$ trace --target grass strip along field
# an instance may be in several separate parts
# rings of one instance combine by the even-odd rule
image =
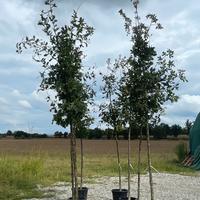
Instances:
[[[37,185],[42,185],[46,186],[59,181],[70,181],[70,169],[69,146],[69,140],[65,139],[45,139],[23,140],[4,140],[0,140],[0,199],[16,200],[25,198],[42,197],[43,194],[37,190]],[[84,147],[85,154],[84,159],[85,160],[84,167],[84,176],[88,178],[104,176],[117,176],[117,162],[115,152],[115,142],[111,140],[84,140]],[[152,141],[151,145],[152,149],[152,164],[157,170],[161,172],[178,173],[190,175],[190,174],[195,175],[194,171],[190,169],[182,167],[177,161],[174,151],[176,145],[180,143],[180,141],[170,140],[162,140],[158,141]],[[127,141],[121,140],[120,143],[120,148],[122,160],[122,167],[123,175],[126,176],[127,170]],[[137,174],[137,149],[138,141],[134,140],[132,143],[132,156],[133,174]],[[143,141],[142,162],[142,169],[144,173],[147,167],[146,158],[146,141]],[[78,141],[78,150],[80,145]]]

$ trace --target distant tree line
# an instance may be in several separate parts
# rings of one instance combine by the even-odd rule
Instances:
[[[13,132],[10,130],[9,130],[5,133],[0,134],[0,138],[11,137],[9,138],[21,139],[25,139],[40,138],[46,138],[50,137],[48,135],[44,133],[45,134],[33,133],[28,133],[24,131],[20,130],[14,131]]]
[[[192,122],[188,120],[187,120],[185,124],[185,127],[181,127],[180,125],[175,124],[170,126],[170,125],[163,123],[153,126],[154,125],[150,126],[150,135],[155,139],[167,139],[168,137],[172,137],[176,138],[180,135],[188,135],[191,127],[192,126]],[[92,139],[114,139],[116,133],[120,140],[121,139],[127,139],[128,137],[128,130],[125,128],[118,128],[115,134],[113,130],[114,129],[108,128],[104,130],[99,128],[89,129],[84,128],[77,131],[77,138]],[[66,138],[70,137],[68,132],[56,131],[54,133],[52,137],[52,135],[36,133],[28,133],[24,131],[19,130],[17,131],[13,131],[9,130],[5,133],[0,134],[0,138],[11,137],[11,138],[20,139],[44,138],[54,137],[55,138]],[[140,133],[138,128],[132,127],[131,135],[131,139],[136,139],[138,138]],[[145,137],[145,133],[143,133],[144,138]]]
[[[182,127],[179,125],[175,124],[170,126],[170,125],[163,123],[161,123],[161,124],[153,126],[150,126],[150,135],[155,139],[167,139],[168,137],[172,137],[176,138],[180,135],[188,135],[189,133],[190,128],[186,127]],[[99,128],[94,128],[96,129],[88,129],[83,131],[82,133],[80,130],[77,134],[77,138],[94,139],[114,139],[116,133],[118,137],[120,138],[118,139],[127,139],[128,137],[128,129],[118,129],[115,134],[113,130],[113,129],[108,128],[104,130],[103,130]],[[138,138],[140,133],[140,129],[135,127],[132,127],[131,135],[131,139],[136,139]],[[144,131],[143,136],[145,138],[146,133]]]
[[[181,127],[180,125],[175,124],[170,126],[170,125],[163,123],[158,124],[160,125],[150,126],[150,135],[155,139],[166,139],[170,137],[172,137],[176,138],[180,135],[188,135],[192,124],[188,119],[185,127]],[[124,128],[118,129],[120,128],[118,128],[115,133],[114,130],[110,128],[104,129],[104,130],[99,128],[96,128],[92,129],[84,129],[77,131],[77,138],[92,139],[114,139],[116,133],[120,140],[121,139],[127,139],[128,137],[128,129]],[[137,127],[132,127],[131,135],[131,139],[136,139],[139,137],[140,131]],[[59,138],[65,138],[69,137],[67,132],[64,133],[57,131],[54,133],[54,137]],[[145,139],[145,133],[144,131],[143,136]]]

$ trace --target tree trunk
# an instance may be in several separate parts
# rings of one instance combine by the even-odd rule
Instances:
[[[83,181],[83,140],[81,136],[81,178],[80,185],[80,189],[82,189]]]
[[[73,139],[72,132],[72,128],[70,125],[70,150],[71,164],[71,185],[72,195],[72,199],[75,200],[74,198],[75,194],[74,187],[75,189],[74,184],[74,169],[73,154],[74,156],[73,149]]]
[[[78,200],[78,187],[77,172],[77,158],[76,154],[77,156],[76,147],[76,137],[74,133],[74,173],[75,187],[75,199]]]
[[[141,152],[142,138],[142,126],[140,129],[139,143],[138,150],[138,185],[137,200],[141,199],[140,198],[140,186],[141,180],[140,182],[141,168]]]
[[[118,136],[117,138],[116,128],[114,128],[115,139],[116,143],[117,156],[118,162],[118,167],[119,181],[119,189],[121,192],[121,167],[120,158],[119,147]]]
[[[153,183],[152,173],[151,168],[152,170],[151,165],[150,150],[150,139],[149,130],[149,126],[148,121],[146,126],[147,136],[147,149],[148,163],[149,178],[150,189],[151,193],[151,200],[154,200],[154,196],[153,185]]]
[[[131,130],[131,125],[129,125],[128,140],[128,200],[130,200],[130,177],[131,179],[130,172],[130,168],[131,164],[130,159],[130,144]]]
[[[77,166],[76,149],[76,141],[75,130],[73,126],[74,125],[70,125],[71,137],[71,173],[72,189],[72,199],[74,200],[78,200],[78,190],[77,173]]]

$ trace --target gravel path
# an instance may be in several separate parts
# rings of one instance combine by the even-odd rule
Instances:
[[[155,200],[200,200],[200,176],[186,176],[174,174],[156,173],[153,176],[154,186]],[[118,187],[118,177],[103,177],[95,180],[95,184],[85,184],[89,188],[88,195],[88,200],[111,200],[112,198],[111,189]],[[70,196],[70,185],[65,183],[57,183],[50,187],[44,188],[39,188],[47,194],[51,194],[54,196],[51,198],[44,198],[41,200],[67,200]],[[143,175],[141,178],[141,200],[150,200],[149,186],[149,182],[148,175]],[[137,176],[132,177],[131,188],[132,186],[131,194],[136,197],[137,191]],[[123,183],[125,189],[127,186],[127,178],[123,178]],[[30,199],[33,200],[39,200],[37,199]]]

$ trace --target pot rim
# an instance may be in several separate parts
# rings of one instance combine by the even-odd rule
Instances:
[[[120,189],[122,190],[118,189],[112,189],[112,192],[128,192],[128,190],[126,189]]]

